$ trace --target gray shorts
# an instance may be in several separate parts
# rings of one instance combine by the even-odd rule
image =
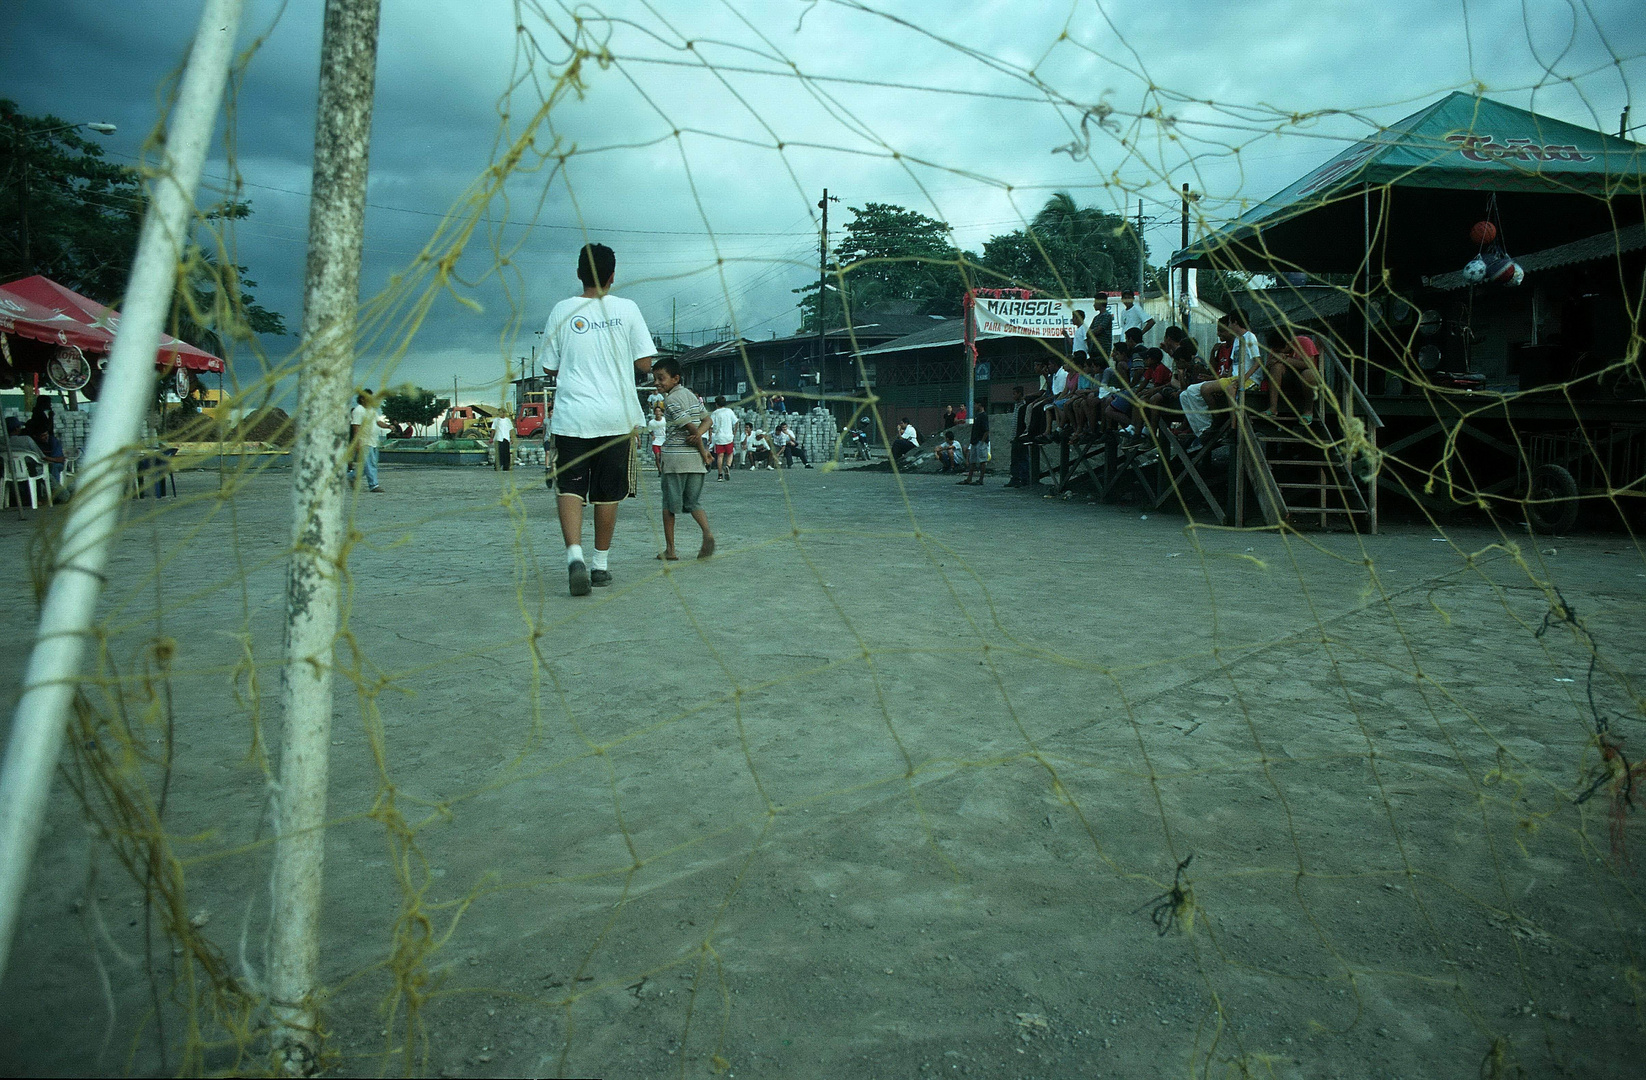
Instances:
[[[990,461],[990,445],[988,441],[982,441],[968,445],[967,450],[967,461],[971,464],[984,464]]]
[[[700,509],[702,491],[706,474],[702,472],[685,473],[662,473],[661,478],[663,511],[674,514],[691,513]]]

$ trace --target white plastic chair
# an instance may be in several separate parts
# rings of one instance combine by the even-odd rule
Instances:
[[[5,483],[8,497],[20,508],[22,503],[21,493],[17,490],[19,485],[27,485],[31,508],[39,509],[39,492],[44,489],[47,507],[53,505],[50,475],[48,465],[44,457],[36,451],[19,449],[14,442],[10,451],[6,456]]]

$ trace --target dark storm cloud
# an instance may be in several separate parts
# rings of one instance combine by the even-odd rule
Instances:
[[[1184,180],[1207,192],[1206,212],[1218,217],[1273,192],[1368,130],[1476,79],[1503,101],[1611,129],[1646,42],[1634,5],[1623,0],[1577,7],[1545,0],[1477,0],[1464,12],[1414,1],[1321,6],[1268,0],[1207,20],[1204,5],[1178,0],[1142,5],[1074,5],[1067,25],[1036,10],[978,0],[951,5],[895,4],[901,15],[953,37],[972,53],[845,5],[676,3],[661,9],[673,25],[638,3],[614,0],[603,9],[633,23],[586,21],[586,41],[608,44],[618,63],[585,65],[586,93],[560,103],[537,145],[557,134],[583,151],[552,184],[547,169],[514,177],[493,217],[538,224],[477,233],[458,271],[478,286],[454,286],[481,314],[444,295],[433,303],[397,374],[433,386],[498,380],[507,360],[529,353],[533,329],[572,282],[572,256],[585,223],[620,251],[620,276],[660,333],[678,309],[684,329],[734,322],[751,337],[795,329],[792,289],[815,275],[815,200],[825,185],[844,198],[830,223],[838,230],[850,205],[890,200],[945,218],[969,249],[1031,216],[1054,187],[1068,186],[1082,202],[1133,213],[1142,192],[1157,260],[1176,246],[1173,190]],[[517,69],[516,6],[507,2],[405,2],[384,5],[367,220],[365,288],[372,293],[409,265],[449,209],[492,159],[501,97]],[[182,59],[199,8],[175,1],[15,0],[0,9],[0,92],[31,112],[121,125],[106,146],[131,161],[158,117],[157,88]],[[299,324],[320,32],[321,0],[252,0],[243,39],[268,31],[240,86],[234,160],[256,212],[234,234],[262,302]],[[1033,97],[1033,86],[990,67],[995,59],[1021,65],[1072,98],[1119,108],[1122,138],[1101,132],[1088,159],[1052,152],[1077,135],[1079,110],[981,97],[693,69],[705,57],[719,65],[783,69],[789,58],[813,74]],[[1232,105],[1357,112],[1310,122],[1285,137],[1261,134],[1279,123],[1150,92],[1153,85]],[[530,4],[521,18],[552,59],[565,48]],[[507,103],[515,133],[538,103],[540,87],[524,86]],[[1127,126],[1124,115],[1158,107],[1181,122]],[[508,255],[511,300],[491,275],[495,247]],[[570,34],[564,9],[548,5],[546,15]],[[223,178],[230,165],[219,155],[207,172]],[[505,338],[512,313],[520,316],[519,334]],[[1578,81],[1547,78],[1547,64]]]

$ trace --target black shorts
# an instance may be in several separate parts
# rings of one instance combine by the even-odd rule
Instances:
[[[634,489],[634,455],[632,434],[593,438],[554,435],[558,471],[555,482],[559,495],[580,497],[586,504],[614,504],[632,496]]]

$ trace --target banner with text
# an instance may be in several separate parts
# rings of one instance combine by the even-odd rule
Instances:
[[[999,335],[1047,338],[1068,338],[1072,332],[1072,312],[1078,308],[1090,315],[1096,305],[1092,298],[1078,298],[1063,300],[1048,298],[1023,299],[1013,298],[994,298],[979,296],[974,299],[974,325],[976,335]]]

